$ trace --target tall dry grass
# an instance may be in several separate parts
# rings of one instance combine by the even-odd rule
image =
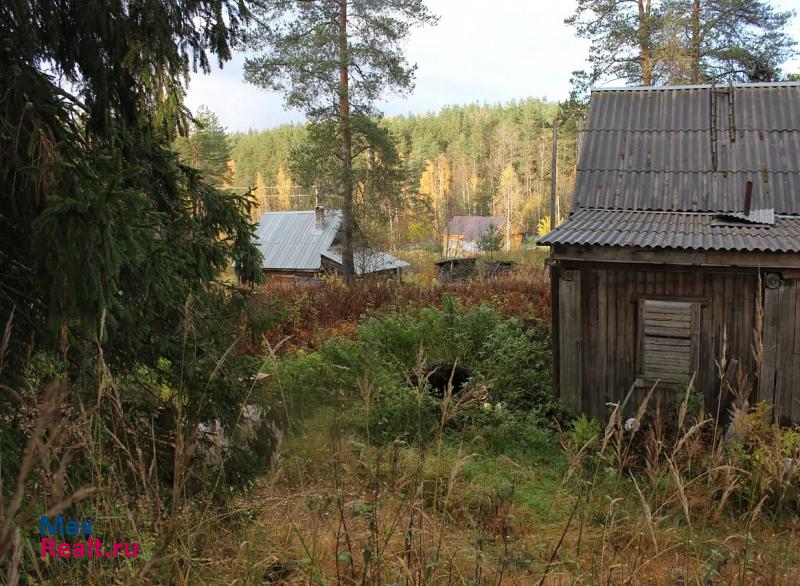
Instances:
[[[20,424],[27,437],[18,469],[13,479],[6,471],[7,455],[0,452],[0,583],[11,585],[25,584],[201,584],[209,566],[216,566],[225,558],[214,535],[227,529],[242,511],[227,501],[216,498],[224,475],[224,459],[203,456],[200,428],[187,424],[180,398],[187,390],[174,388],[170,398],[162,397],[158,414],[133,410],[110,366],[105,361],[102,345],[96,343],[94,361],[86,364],[97,374],[78,381],[67,381],[66,350],[61,353],[62,364],[52,381],[19,389],[1,388],[4,393],[14,395],[21,409]],[[70,519],[93,519],[96,540],[138,544],[139,557],[66,559],[42,558],[38,519],[61,514]],[[240,437],[238,426],[244,423],[247,398],[239,407],[240,414],[234,429],[226,430],[229,437]],[[0,358],[5,356],[10,337],[7,332],[0,345]],[[222,355],[210,377],[216,377],[228,354]],[[253,372],[252,386],[263,377]],[[67,536],[62,539],[71,543],[80,539]],[[69,344],[63,335],[62,350]]]

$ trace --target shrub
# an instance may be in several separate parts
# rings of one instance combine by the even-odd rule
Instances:
[[[452,403],[446,417],[449,427],[467,424],[484,426],[498,449],[518,434],[522,442],[536,443],[541,439],[532,435],[541,416],[552,414],[554,404],[550,391],[549,346],[548,331],[541,322],[527,329],[519,319],[505,317],[488,304],[464,309],[454,297],[444,297],[442,308],[431,307],[412,312],[397,310],[368,318],[358,329],[355,341],[343,338],[328,341],[316,352],[304,350],[278,360],[270,382],[274,402],[286,401],[289,417],[309,417],[318,406],[353,407],[345,423],[362,435],[369,433],[376,442],[384,443],[400,438],[410,442],[429,440],[440,424],[443,403],[431,394],[424,376],[432,366],[458,364],[473,373],[463,392],[477,391],[469,396],[462,395]],[[488,387],[493,401],[503,404],[502,410],[525,411],[521,419],[499,420],[489,423],[487,416],[474,407],[484,400],[481,385]]]
[[[517,318],[511,318],[497,323],[494,328],[484,331],[485,340],[480,351],[480,361],[478,367],[482,380],[489,388],[493,400],[502,402],[515,409],[530,409],[537,408],[554,409],[556,404],[551,388],[550,338],[545,327],[525,329]]]
[[[490,453],[507,455],[529,463],[549,458],[557,448],[554,432],[547,427],[539,411],[517,412],[502,408],[493,407],[491,411],[485,411],[474,415],[465,431],[484,446]]]

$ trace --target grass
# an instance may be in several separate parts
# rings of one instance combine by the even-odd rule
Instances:
[[[351,291],[334,282],[320,289],[262,290],[251,319],[269,307],[281,311],[261,314],[264,346],[250,347],[264,356],[252,383],[264,385],[275,417],[290,419],[268,470],[240,494],[217,490],[222,471],[200,451],[197,430],[184,427],[179,405],[169,434],[156,437],[150,425],[126,414],[118,383],[110,373],[95,405],[70,405],[66,385],[56,384],[45,394],[26,393],[29,440],[24,448],[23,471],[0,501],[0,574],[8,584],[432,584],[800,584],[800,431],[771,426],[768,409],[746,402],[747,374],[720,383],[734,398],[731,417],[742,434],[731,440],[689,390],[675,410],[662,412],[651,394],[639,408],[634,428],[627,430],[618,407],[603,421],[570,418],[538,396],[533,406],[508,389],[548,380],[548,365],[536,363],[546,347],[547,286],[539,272],[522,270],[502,280],[427,287],[381,283],[361,284]],[[38,559],[32,520],[47,510],[96,519],[104,538],[137,541],[146,553],[141,559],[113,562]],[[475,378],[457,396],[449,386],[441,400],[431,398],[424,375],[426,366],[444,360],[471,367]],[[79,454],[87,454],[80,474],[66,474]],[[726,372],[727,357],[721,357],[720,373]]]
[[[797,519],[743,525],[739,515],[726,515],[714,521],[689,523],[678,505],[641,487],[652,516],[646,517],[635,481],[604,469],[593,482],[594,494],[588,498],[584,482],[564,482],[568,461],[559,447],[549,442],[512,457],[486,450],[479,438],[460,432],[443,437],[423,453],[415,446],[404,445],[379,451],[366,445],[361,437],[346,435],[331,443],[332,412],[319,415],[285,446],[280,463],[245,503],[258,503],[254,524],[247,529],[248,554],[226,567],[213,580],[222,584],[246,575],[255,581],[278,568],[283,583],[376,583],[469,584],[535,584],[544,578],[546,584],[588,583],[795,584],[799,571]]]

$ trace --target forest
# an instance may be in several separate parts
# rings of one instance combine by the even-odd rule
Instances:
[[[538,71],[519,71],[531,79],[531,91],[515,100],[483,103],[472,94],[436,111],[386,117],[377,106],[387,94],[401,99],[414,90],[417,70],[406,49],[416,30],[436,30],[447,4],[417,0],[104,0],[100,2],[9,0],[0,3],[0,584],[319,585],[800,584],[800,427],[776,421],[770,402],[757,400],[728,354],[726,326],[717,329],[724,350],[704,365],[736,400],[710,405],[691,378],[670,387],[670,402],[659,383],[637,389],[636,404],[608,401],[595,418],[564,405],[556,383],[558,343],[553,314],[561,310],[551,254],[535,241],[570,214],[592,85],[767,84],[797,88],[793,13],[764,0],[575,0],[557,34],[591,47],[559,100],[538,99]],[[258,229],[266,212],[313,209],[317,203],[340,212],[341,275],[315,273],[313,283],[282,283],[267,273]],[[190,80],[232,64],[238,56],[243,80],[304,115],[304,123],[229,133],[222,113],[186,107]],[[504,215],[528,240],[518,251],[480,250],[475,272],[450,282],[437,274],[442,232],[453,215]],[[391,278],[363,278],[353,261],[359,233],[405,263]],[[457,2],[458,11],[481,22],[487,10]],[[618,308],[634,322],[633,300],[618,296]],[[572,279],[578,291],[595,291],[594,282]],[[494,261],[509,269],[498,275],[483,270]],[[596,332],[571,342],[605,342]],[[787,145],[800,129],[792,126],[781,137]],[[754,331],[765,323],[753,305]],[[745,280],[730,278],[720,296]],[[771,325],[793,322],[774,312]]]
[[[580,106],[569,110],[556,103],[530,99],[501,105],[451,106],[437,113],[381,118],[378,124],[385,129],[398,156],[392,180],[375,180],[367,174],[357,188],[357,217],[374,243],[389,247],[407,244],[436,244],[448,220],[455,215],[501,215],[510,217],[515,231],[535,235],[542,220],[549,226],[554,119],[562,117],[557,146],[558,197],[560,210],[568,211],[577,157],[577,136],[586,112]],[[285,125],[270,130],[226,135],[217,117],[205,108],[196,114],[195,153],[204,160],[213,160],[212,150],[219,151],[218,166],[228,189],[252,189],[259,206],[265,210],[311,209],[317,201],[333,210],[341,205],[330,175],[320,172],[320,167],[307,164],[304,151],[311,148],[305,125]],[[189,147],[178,145],[187,154]]]

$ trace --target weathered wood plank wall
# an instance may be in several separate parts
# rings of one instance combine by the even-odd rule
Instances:
[[[694,388],[703,394],[709,409],[716,412],[719,384],[716,360],[720,359],[726,346],[728,359],[737,359],[746,371],[752,373],[754,369],[752,350],[758,276],[755,269],[743,269],[726,271],[694,269],[662,270],[631,265],[610,268],[582,263],[565,263],[562,268],[571,272],[572,280],[559,286],[561,330],[559,335],[561,384],[562,394],[568,388],[569,397],[565,404],[570,407],[577,404],[583,412],[595,416],[606,415],[607,403],[622,401],[637,377],[639,300],[644,297],[700,302],[700,321],[698,369]],[[634,410],[649,389],[642,387],[635,390],[629,402],[628,408]],[[674,401],[675,391],[665,388],[655,394]],[[572,396],[574,385],[580,383],[582,391],[578,401]],[[577,283],[580,288],[580,300],[576,307],[574,292]],[[576,319],[581,320],[577,333],[570,323]],[[793,352],[800,349],[793,337],[791,348]],[[727,397],[722,397],[722,410],[727,408]]]
[[[764,291],[764,316],[763,357],[758,395],[759,400],[773,402],[775,419],[781,423],[800,422],[800,312],[796,309],[800,299],[800,282],[796,280],[785,280],[773,287],[767,287]]]
[[[559,338],[560,374],[559,380],[561,399],[564,406],[576,412],[580,412],[585,407],[582,395],[583,384],[582,377],[583,369],[581,368],[582,328],[581,306],[582,286],[581,271],[560,271],[558,296],[559,310]]]

